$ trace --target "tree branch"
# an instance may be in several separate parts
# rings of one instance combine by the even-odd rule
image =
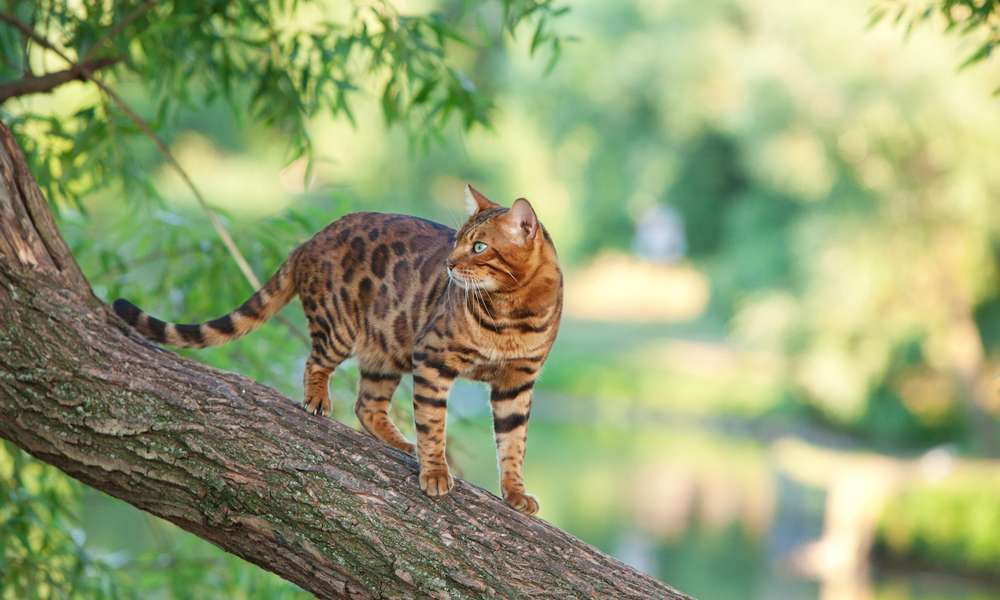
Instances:
[[[0,20],[9,23],[29,38],[55,53],[73,69],[80,69],[80,78],[92,82],[152,141],[166,161],[176,170],[193,194],[229,253],[254,290],[261,288],[261,283],[218,216],[211,208],[191,178],[167,146],[153,130],[150,125],[133,110],[117,93],[101,80],[93,76],[91,70],[86,68],[85,62],[78,63],[74,61],[64,52],[44,37],[40,35],[29,25],[10,15],[0,13]],[[96,43],[93,49],[102,44],[112,35],[154,6],[156,2],[148,1],[138,7]],[[280,315],[274,318],[286,327],[295,337],[309,345],[310,339],[292,323]]]
[[[86,81],[92,72],[112,66],[120,62],[120,58],[101,58],[77,64],[67,69],[50,73],[40,76],[30,76],[14,81],[0,84],[0,104],[11,98],[38,93],[50,93],[54,88],[74,80]]]
[[[38,93],[47,93],[59,86],[74,80],[87,81],[92,73],[117,64],[122,61],[121,57],[92,58],[102,45],[106,44],[142,15],[155,6],[155,0],[147,0],[106,31],[83,56],[79,61],[73,61],[62,51],[57,48],[29,25],[8,14],[0,13],[0,21],[7,23],[21,32],[25,40],[32,40],[49,50],[57,54],[70,65],[67,69],[40,76],[28,75],[19,80],[0,84],[0,104],[11,98]]]
[[[155,145],[160,153],[182,178],[207,216],[212,226],[242,273],[254,290],[259,289],[262,285],[219,217],[209,205],[197,186],[167,146],[156,134],[148,123],[143,119],[112,89],[98,79],[92,77],[88,78],[103,91]],[[311,343],[309,338],[292,323],[279,314],[275,319],[282,324],[296,337],[307,344]]]
[[[55,53],[67,63],[71,65],[75,64],[73,60],[68,57],[65,52],[61,50],[50,42],[43,36],[37,33],[32,26],[9,14],[0,12],[0,21],[4,22],[21,32],[24,37],[33,41],[42,47]]]
[[[0,124],[0,357],[0,436],[85,483],[168,520],[324,598],[429,597],[439,598],[524,597],[630,598],[682,598],[686,597],[540,520],[521,515],[489,493],[461,481],[445,499],[431,499],[418,490],[415,460],[334,420],[312,417],[272,389],[177,356],[143,340],[94,296],[55,229],[52,216],[7,128]]]

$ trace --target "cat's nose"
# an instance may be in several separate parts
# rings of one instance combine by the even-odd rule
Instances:
[[[446,265],[448,270],[450,271],[454,269],[456,265],[456,261],[450,258],[449,257],[446,261]]]

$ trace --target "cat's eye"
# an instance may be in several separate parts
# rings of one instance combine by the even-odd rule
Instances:
[[[479,254],[485,251],[488,247],[486,243],[480,241],[473,244],[473,251],[475,254]]]

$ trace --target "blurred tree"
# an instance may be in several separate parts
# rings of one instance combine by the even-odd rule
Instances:
[[[922,28],[903,48],[896,31],[866,28],[866,0],[817,7],[802,3],[728,1],[715,3],[643,2],[622,4],[586,3],[572,12],[587,40],[553,76],[532,80],[530,65],[507,75],[520,86],[512,108],[524,122],[488,160],[504,166],[498,185],[529,173],[531,186],[552,191],[546,209],[567,197],[560,215],[573,224],[555,232],[563,256],[578,257],[629,244],[634,218],[657,201],[675,207],[683,216],[692,261],[711,278],[711,319],[727,322],[736,342],[784,358],[781,378],[798,405],[812,408],[827,424],[851,430],[888,449],[952,442],[971,452],[994,453],[997,446],[996,356],[1000,289],[997,249],[1000,245],[1000,173],[994,164],[1000,150],[1000,123],[985,61],[957,78],[951,68],[965,43]],[[457,154],[446,149],[406,165],[405,177],[430,178]],[[976,2],[978,13],[995,25],[997,2]]]

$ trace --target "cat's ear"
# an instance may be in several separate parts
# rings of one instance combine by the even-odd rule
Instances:
[[[503,215],[504,225],[505,229],[510,236],[515,239],[522,242],[526,242],[533,239],[538,229],[538,222],[536,214],[528,201],[524,198],[520,198],[516,200],[507,213]]]
[[[469,184],[465,185],[465,198],[466,208],[469,215],[473,215],[483,210],[500,207],[499,205],[493,202]]]

